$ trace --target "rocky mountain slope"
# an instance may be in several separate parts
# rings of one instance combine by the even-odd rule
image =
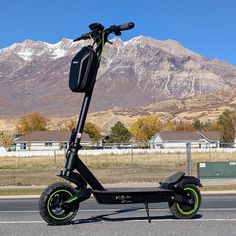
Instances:
[[[127,109],[117,107],[106,111],[102,111],[89,114],[88,119],[92,122],[96,124],[104,130],[109,131],[111,126],[113,126],[116,122],[120,121],[124,123],[128,127],[142,115],[156,114],[164,123],[170,120],[179,122],[180,121],[188,121],[192,122],[196,118],[200,119],[203,123],[210,122],[215,122],[220,114],[226,109],[236,111],[236,89],[231,89],[215,93],[204,94],[191,97],[183,99],[175,99],[165,100],[137,108],[133,108]]]
[[[217,92],[223,90],[236,88],[236,67],[224,62],[204,57],[183,47],[180,43],[172,40],[162,41],[140,36],[123,43],[118,37],[113,40],[113,45],[106,45],[106,49],[102,59],[97,81],[95,88],[90,111],[95,112],[111,109],[135,109],[165,100],[187,98],[191,96]],[[70,92],[68,85],[68,77],[70,62],[75,54],[86,42],[75,43],[68,39],[64,39],[56,44],[50,44],[42,42],[36,42],[28,40],[0,50],[0,118],[10,118],[17,117],[28,112],[37,111],[52,117],[69,117],[77,114],[80,106],[82,95]]]
[[[236,111],[236,89],[231,89],[215,93],[203,94],[183,99],[175,99],[165,100],[137,108],[130,108],[114,107],[110,109],[104,111],[92,112],[88,114],[88,121],[94,123],[104,131],[109,132],[111,126],[113,126],[116,122],[120,121],[128,127],[142,115],[155,114],[164,122],[169,120],[176,121],[192,121],[197,118],[204,122],[214,122],[222,112],[226,109]],[[17,123],[19,118],[15,117],[11,118],[0,119],[0,130],[13,130]],[[57,129],[62,126],[62,122],[68,120],[72,118],[76,119],[79,115],[74,115],[70,118],[64,117],[50,117],[50,129]]]

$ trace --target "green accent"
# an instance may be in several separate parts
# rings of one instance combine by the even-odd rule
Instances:
[[[196,211],[199,205],[199,200],[197,192],[193,189],[188,187],[189,188],[184,188],[185,191],[189,191],[188,190],[193,192],[195,196],[195,200],[194,209],[190,211],[184,211],[180,208],[179,203],[176,203],[177,208],[180,213],[184,215],[190,215]]]
[[[224,162],[202,162],[198,163],[198,178],[203,179],[217,179],[236,178],[236,161],[228,161]]]
[[[105,41],[104,38],[105,32],[102,32],[102,47],[101,54],[100,54],[98,59],[100,60],[102,55],[105,44],[104,41]]]
[[[69,194],[71,196],[72,196],[72,192],[71,194],[68,190],[62,189],[61,189],[57,191],[52,194],[48,200],[47,204],[47,208],[49,215],[53,218],[57,220],[63,220],[69,217],[71,215],[64,216],[66,217],[59,218],[54,215],[53,214],[50,209],[50,205],[51,199],[54,195],[60,192],[65,192]]]
[[[77,196],[73,196],[73,197],[67,200],[67,203],[70,203],[74,201],[78,198]]]

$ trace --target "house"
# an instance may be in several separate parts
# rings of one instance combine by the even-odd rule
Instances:
[[[153,149],[166,148],[184,148],[186,147],[186,143],[191,143],[191,147],[196,148],[207,148],[211,147],[216,148],[220,146],[220,132],[216,131],[208,131],[204,132],[200,131],[162,131],[164,132],[159,132],[151,138],[149,142],[150,146]]]
[[[71,132],[69,131],[35,131],[31,133],[24,136],[21,136],[15,140],[16,145],[16,149],[17,151],[22,150],[60,150],[68,148]],[[88,134],[83,133],[81,141],[81,146],[91,145],[91,140]]]

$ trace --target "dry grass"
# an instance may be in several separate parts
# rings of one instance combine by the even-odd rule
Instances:
[[[92,171],[99,180],[104,183],[145,182],[159,182],[176,171],[187,171],[186,154],[184,153],[164,154],[157,153],[153,154],[134,154],[133,157],[130,155],[115,155],[93,156],[82,156],[81,159]],[[61,157],[44,157],[18,158],[14,157],[0,158],[0,186],[9,185],[47,185],[59,179],[56,175],[63,166],[64,164],[64,157],[60,156]],[[192,153],[192,159],[193,175],[197,176],[197,162],[212,161],[236,161],[236,157],[234,153],[213,153]]]

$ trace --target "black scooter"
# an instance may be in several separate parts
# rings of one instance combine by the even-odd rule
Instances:
[[[77,126],[72,132],[66,156],[66,160],[64,168],[58,176],[73,183],[76,187],[64,182],[57,182],[47,187],[40,197],[39,206],[40,215],[49,225],[60,225],[69,223],[77,213],[79,207],[79,203],[89,198],[92,193],[99,204],[128,204],[143,203],[147,213],[148,221],[151,222],[148,203],[168,202],[170,210],[175,217],[179,219],[189,219],[194,217],[198,212],[201,202],[201,195],[199,189],[202,185],[198,179],[192,176],[187,176],[182,172],[178,172],[168,178],[160,184],[160,186],[153,189],[139,189],[113,190],[105,189],[102,185],[90,171],[78,156],[78,152],[82,147],[80,143],[87,114],[90,102],[103,49],[106,43],[113,44],[108,40],[108,36],[112,33],[116,35],[121,35],[121,31],[132,29],[135,24],[132,22],[117,26],[114,25],[106,29],[100,23],[96,23],[89,25],[91,32],[87,33],[73,41],[93,39],[94,43],[90,46],[83,47],[72,60],[70,71],[69,86],[72,91],[85,93],[83,102]],[[90,188],[86,186],[89,184]]]

